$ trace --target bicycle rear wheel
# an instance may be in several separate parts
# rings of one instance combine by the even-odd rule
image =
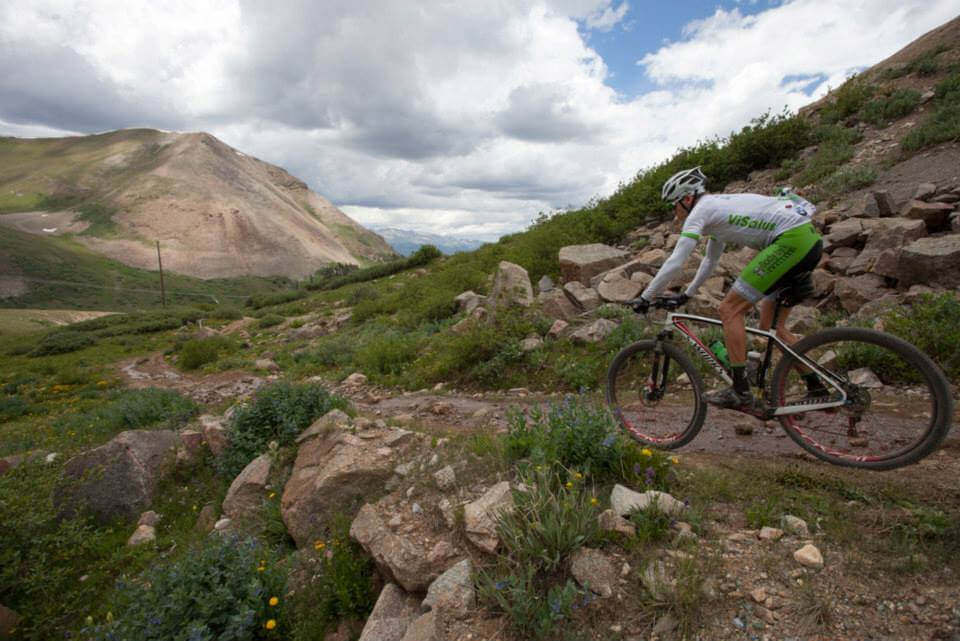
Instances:
[[[952,419],[953,405],[948,383],[939,368],[914,346],[896,337],[863,328],[834,328],[809,336],[794,345],[792,349],[839,377],[848,400],[842,407],[778,417],[787,434],[806,451],[832,464],[878,470],[887,470],[915,463],[935,449],[946,436]],[[809,403],[842,398],[837,391],[824,382],[832,396],[810,394],[802,375],[809,372],[797,359],[785,353],[771,379],[771,397],[778,406]]]
[[[672,344],[662,343],[662,351],[658,354],[655,341],[645,339],[623,349],[613,360],[608,371],[606,394],[607,403],[620,424],[634,439],[643,444],[662,449],[672,449],[682,446],[694,438],[702,427],[707,407],[702,398],[703,383],[699,374],[688,357]]]

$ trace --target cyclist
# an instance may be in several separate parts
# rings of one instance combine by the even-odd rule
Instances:
[[[674,204],[675,220],[682,225],[681,236],[670,256],[634,304],[636,310],[645,313],[654,299],[682,270],[684,263],[703,235],[708,237],[705,254],[692,282],[676,300],[681,305],[693,296],[714,270],[727,243],[749,246],[760,251],[743,270],[719,306],[719,311],[733,379],[732,387],[706,395],[706,400],[716,406],[733,409],[753,408],[753,397],[746,375],[746,346],[745,313],[762,298],[760,325],[762,329],[770,329],[775,305],[772,293],[789,284],[794,291],[813,292],[810,273],[820,261],[823,241],[809,220],[816,208],[804,199],[785,191],[778,198],[752,194],[708,194],[705,189],[706,177],[698,166],[672,175],[663,185],[661,198]],[[791,307],[785,305],[778,319],[776,333],[781,340],[791,345],[799,339],[785,328]],[[810,395],[822,395],[826,390],[816,374],[810,373],[805,378]]]

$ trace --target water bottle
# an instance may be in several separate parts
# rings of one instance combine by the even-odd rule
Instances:
[[[723,341],[717,340],[710,345],[711,350],[715,355],[723,366],[729,369],[730,365],[727,350]]]

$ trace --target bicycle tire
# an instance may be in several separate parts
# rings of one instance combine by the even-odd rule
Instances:
[[[706,413],[706,404],[703,399],[703,383],[700,375],[687,355],[670,343],[662,343],[663,362],[667,364],[667,381],[662,399],[653,400],[643,394],[651,389],[650,375],[653,368],[656,340],[644,340],[630,345],[619,352],[612,361],[607,373],[606,401],[621,427],[635,440],[642,444],[659,449],[675,449],[691,441],[699,432],[703,425]],[[654,434],[649,428],[659,426],[671,431],[679,422],[683,429],[662,436]],[[687,383],[678,382],[679,375],[670,379],[670,369],[674,364],[689,378]]]
[[[791,439],[812,455],[831,464],[875,470],[888,470],[915,463],[935,450],[948,434],[953,414],[953,403],[948,382],[939,367],[919,349],[900,338],[865,328],[832,328],[809,336],[797,342],[791,349],[845,379],[848,401],[844,407],[777,417]],[[769,397],[779,406],[801,401],[798,395],[808,393],[800,378],[803,373],[798,359],[784,353],[771,378]],[[872,366],[877,380],[871,380],[861,368]],[[866,382],[855,384],[849,379],[852,374],[868,378]]]

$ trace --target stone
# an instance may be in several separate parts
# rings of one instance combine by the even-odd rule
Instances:
[[[547,334],[551,338],[555,339],[560,337],[566,328],[569,327],[569,323],[561,319],[557,319],[551,326]]]
[[[794,552],[794,559],[803,566],[817,569],[822,568],[824,564],[824,560],[818,548],[811,544],[807,544]]]
[[[490,296],[490,300],[493,307],[499,307],[513,305],[528,307],[533,304],[534,299],[532,287],[527,270],[520,266],[507,261],[501,261],[498,266]]]
[[[202,434],[207,445],[214,457],[219,457],[226,448],[228,444],[228,434],[223,422],[223,418],[208,414],[199,416]]]
[[[582,586],[603,597],[611,597],[619,576],[618,570],[614,565],[600,550],[584,547],[580,547],[571,555],[570,564],[571,573],[576,581]]]
[[[781,526],[784,531],[790,534],[803,537],[809,537],[809,530],[806,521],[798,517],[789,514],[781,516]]]
[[[928,199],[936,193],[937,189],[936,185],[933,183],[919,183],[913,196],[913,200],[924,201]]]
[[[414,441],[410,432],[388,429],[376,438],[360,438],[344,431],[334,432],[325,437],[311,439],[303,443],[299,448],[290,477],[285,486],[281,502],[281,515],[289,533],[300,548],[323,536],[328,519],[335,514],[346,512],[369,496],[381,492],[387,480],[392,476],[396,462],[405,447]]]
[[[136,529],[127,541],[127,546],[133,546],[156,541],[156,532],[155,527],[151,525],[141,524]]]
[[[608,302],[622,303],[637,298],[646,286],[641,282],[635,281],[620,272],[614,272],[608,272],[596,287],[597,292],[601,299]]]
[[[834,287],[834,293],[843,308],[849,313],[854,313],[865,303],[879,298],[886,292],[884,277],[874,274],[865,274],[850,278],[838,278]]]
[[[497,517],[502,513],[514,510],[514,504],[509,482],[503,481],[493,486],[479,499],[464,506],[464,527],[467,538],[476,546],[489,553],[493,553],[499,544],[499,540],[496,532]]]
[[[567,321],[574,319],[581,311],[562,289],[554,289],[548,292],[541,293],[537,300],[543,313],[550,318]]]
[[[400,585],[408,592],[423,592],[439,574],[436,567],[429,562],[427,550],[404,536],[392,533],[373,505],[365,504],[358,512],[350,527],[350,536],[359,543],[374,560],[380,572]]]
[[[849,377],[851,382],[869,389],[874,389],[883,387],[883,384],[874,372],[870,368],[864,367],[849,372]]]
[[[422,603],[422,607],[458,618],[465,617],[476,604],[476,593],[472,576],[472,565],[470,559],[464,559],[448,569],[430,584],[425,598]]]
[[[152,503],[158,485],[175,467],[179,437],[175,432],[163,430],[133,430],[122,432],[104,445],[81,453],[68,460],[53,495],[54,504],[61,516],[71,517],[87,509],[101,524],[117,518],[134,519]]]
[[[552,279],[547,275],[542,276],[537,285],[539,293],[543,293],[551,291],[555,289],[555,285]]]
[[[950,288],[960,287],[960,235],[953,234],[945,236],[921,238],[903,247],[900,257],[898,278],[900,286],[909,286],[914,284],[935,285]]]
[[[359,372],[354,372],[345,378],[342,382],[343,385],[347,387],[360,387],[366,385],[369,379],[363,374]]]
[[[206,534],[212,531],[218,519],[218,516],[215,503],[207,503],[201,509],[198,515],[197,520],[194,526],[195,530],[201,533]]]
[[[160,519],[160,517],[154,510],[149,510],[141,514],[138,520],[137,525],[141,525],[156,526]]]
[[[765,588],[761,587],[756,588],[750,592],[750,596],[756,603],[761,604],[765,602],[767,598],[767,593]]]
[[[600,306],[601,300],[596,290],[584,286],[578,281],[571,281],[563,285],[563,290],[565,294],[574,305],[579,309],[588,312],[593,310]]]
[[[454,300],[457,302],[459,311],[468,314],[481,305],[487,300],[486,296],[479,295],[472,291],[468,290],[456,296]]]
[[[350,421],[350,417],[344,411],[337,409],[332,409],[312,423],[309,427],[296,437],[295,442],[299,445],[315,437],[329,435],[332,431],[349,427]]]
[[[877,190],[872,192],[872,195],[876,203],[880,217],[890,217],[894,215],[895,205],[888,191],[884,190]]]
[[[537,350],[543,346],[543,340],[539,337],[529,337],[520,341],[520,350],[524,353]]]
[[[803,335],[811,333],[819,328],[821,315],[820,311],[815,308],[804,305],[798,305],[792,308],[787,322],[787,326],[790,331]]]
[[[904,218],[922,220],[930,232],[938,231],[948,226],[950,213],[954,211],[954,205],[947,203],[929,203],[916,200],[909,202],[902,210],[901,214]]]
[[[619,515],[613,509],[606,509],[598,517],[598,523],[601,530],[617,532],[631,537],[636,534],[635,526],[627,519]]]
[[[641,583],[655,600],[665,600],[672,593],[674,586],[674,581],[668,576],[665,564],[661,561],[655,560],[646,565],[641,575]]]
[[[254,365],[255,369],[261,369],[273,372],[276,372],[280,370],[279,364],[270,359],[256,359]]]
[[[616,515],[625,516],[636,510],[646,509],[652,504],[656,504],[659,510],[665,514],[672,516],[677,516],[683,513],[686,508],[684,503],[676,499],[668,493],[652,490],[643,493],[639,493],[618,484],[612,490],[610,499],[611,507]]]
[[[566,246],[559,250],[559,262],[562,280],[566,283],[577,281],[586,287],[590,282],[591,278],[616,266],[627,262],[629,253],[597,242],[593,244]]]
[[[661,267],[666,260],[668,256],[667,252],[662,249],[657,248],[653,248],[642,253],[637,260],[643,264],[658,268]]]
[[[571,333],[570,337],[574,342],[583,343],[594,343],[601,342],[615,330],[618,326],[615,322],[604,318],[600,318],[585,326]]]
[[[266,496],[266,486],[268,482],[272,463],[272,459],[270,453],[265,453],[252,460],[231,483],[223,503],[223,515],[237,521],[254,519],[258,518]]]
[[[440,634],[438,627],[437,616],[435,612],[429,611],[415,619],[408,627],[401,641],[442,641],[446,638]]]
[[[750,422],[742,421],[744,422],[739,422],[735,425],[734,430],[735,434],[741,436],[748,436],[752,435],[754,431],[754,425]]]
[[[439,490],[447,490],[453,488],[456,483],[456,478],[454,470],[452,466],[448,465],[433,473],[433,477]]]
[[[954,233],[960,233],[960,212],[956,212],[951,214],[949,219],[950,225],[950,230]]]
[[[758,537],[760,540],[777,541],[784,535],[784,530],[767,526],[763,526],[759,532]]]
[[[824,239],[824,245],[827,250],[834,247],[847,247],[855,245],[860,241],[864,234],[863,226],[860,220],[856,218],[848,218],[835,224],[830,227],[830,231]]]
[[[415,596],[409,595],[393,583],[388,583],[382,590],[374,607],[361,633],[359,641],[402,641],[405,633],[412,622],[419,617],[419,601]]]

